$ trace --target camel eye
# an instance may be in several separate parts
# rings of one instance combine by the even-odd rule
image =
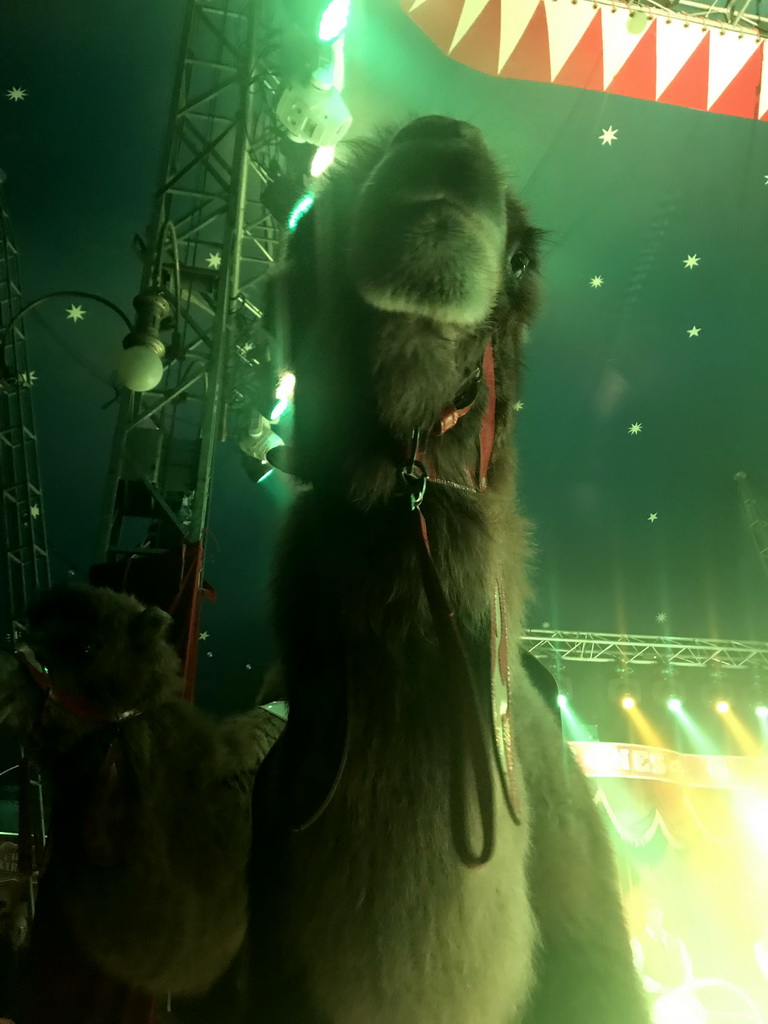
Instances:
[[[528,266],[530,261],[529,257],[525,252],[518,250],[510,257],[510,270],[517,279],[521,278]]]

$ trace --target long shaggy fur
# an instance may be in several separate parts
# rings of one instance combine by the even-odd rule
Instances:
[[[540,239],[475,129],[434,117],[352,147],[290,239],[283,266],[274,281],[272,316],[287,334],[296,380],[293,467],[308,487],[293,504],[276,557],[273,591],[277,637],[291,713],[285,735],[257,781],[253,817],[265,830],[254,844],[249,1019],[285,1024],[642,1024],[648,1020],[633,967],[609,845],[584,777],[563,745],[555,721],[514,657],[527,589],[528,527],[515,506],[516,463],[510,438],[519,383],[522,333],[534,314]],[[479,691],[488,703],[487,645],[492,584],[502,578],[507,597],[521,826],[512,823],[494,765],[496,849],[489,863],[473,870],[459,862],[450,830],[449,786],[451,749],[445,666],[428,607],[418,555],[419,523],[395,488],[414,428],[430,431],[478,364],[489,337],[494,344],[496,429],[487,487],[483,494],[429,482],[423,505],[433,559],[458,626],[474,659]],[[430,438],[428,450],[439,479],[466,484],[465,467],[477,464],[480,423],[489,398],[484,382],[472,409],[446,435]],[[349,715],[346,762],[330,802],[315,822],[298,831],[285,823],[279,808],[312,786],[312,778],[338,747],[337,716]],[[479,811],[471,778],[466,787],[474,841],[479,843]],[[487,754],[492,759],[491,717],[485,722]]]

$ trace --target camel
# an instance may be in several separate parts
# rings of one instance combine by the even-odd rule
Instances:
[[[58,593],[32,610],[30,646],[60,686],[123,718],[118,726],[76,725],[61,704],[43,698],[16,664],[0,661],[0,713],[77,773],[80,809],[67,850],[54,851],[57,874],[81,943],[110,972],[150,991],[189,994],[215,986],[219,1022],[258,1024],[649,1024],[632,958],[609,841],[590,791],[549,709],[526,675],[518,651],[526,600],[531,528],[517,509],[513,433],[524,331],[535,315],[541,239],[476,127],[431,115],[349,145],[292,235],[270,285],[267,326],[283,335],[296,379],[294,437],[270,456],[302,484],[286,519],[274,559],[272,602],[281,678],[291,713],[283,730],[263,711],[216,724],[179,699],[178,663],[165,637],[167,618],[124,595],[84,588]],[[191,827],[195,838],[181,851],[176,832]],[[115,784],[114,731],[124,767]]]

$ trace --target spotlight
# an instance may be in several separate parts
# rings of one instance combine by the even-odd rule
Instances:
[[[764,705],[760,705],[755,708],[755,713],[757,717],[764,720],[768,718],[768,707]]]
[[[630,710],[636,707],[636,702],[634,698],[629,695],[625,695],[621,700],[621,706],[626,710]]]
[[[276,106],[277,117],[293,141],[310,144],[317,147],[334,146],[344,137],[352,122],[352,117],[338,90],[333,83],[333,70],[331,65],[316,69],[308,84],[291,83],[283,92]]]
[[[678,698],[670,698],[667,702],[667,708],[671,711],[675,713],[679,713],[682,709],[682,701]]]
[[[561,709],[565,709],[568,705],[568,699],[566,694],[560,693],[557,698],[557,704]]]
[[[720,700],[715,705],[717,712],[722,714],[726,714],[730,712],[730,703],[725,700]]]
[[[315,193],[310,191],[304,194],[293,206],[287,218],[286,226],[289,231],[294,231],[299,221],[309,210],[313,206],[315,198]]]

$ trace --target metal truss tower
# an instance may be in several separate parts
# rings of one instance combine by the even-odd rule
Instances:
[[[158,190],[146,239],[139,243],[143,258],[142,290],[136,300],[138,335],[149,320],[170,333],[162,382],[150,392],[122,394],[107,481],[99,549],[102,561],[115,561],[131,554],[161,553],[186,542],[201,541],[207,524],[215,447],[226,436],[228,408],[242,398],[250,376],[266,377],[271,354],[257,330],[264,277],[276,255],[282,231],[262,203],[262,192],[284,169],[279,144],[284,135],[275,117],[277,31],[265,0],[188,0]]]
[[[6,621],[0,625],[13,644],[21,631],[25,607],[36,592],[50,586],[50,573],[39,472],[32,395],[33,376],[29,368],[22,320],[17,318],[9,333],[6,329],[22,310],[18,257],[2,192],[3,175],[0,171],[0,498],[0,549],[5,570],[1,606],[7,602],[5,610]]]
[[[762,511],[754,495],[744,472],[738,472],[735,476],[746,518],[746,522],[750,535],[754,541],[761,564],[768,575],[768,520]]]

